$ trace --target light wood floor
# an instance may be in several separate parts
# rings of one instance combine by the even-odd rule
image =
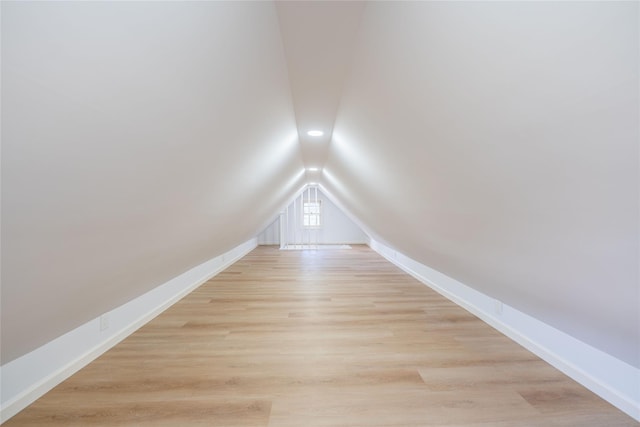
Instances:
[[[365,246],[350,250],[320,251],[280,251],[273,247],[260,247],[203,286],[7,422],[5,426],[288,426],[292,427],[333,426],[635,426],[639,424],[462,309],[404,273]]]

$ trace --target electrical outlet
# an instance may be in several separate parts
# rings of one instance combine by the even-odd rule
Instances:
[[[494,302],[494,308],[495,314],[500,315],[502,315],[503,311],[503,305],[502,301],[496,300]]]
[[[100,317],[100,331],[106,331],[109,327],[109,316],[107,312]]]

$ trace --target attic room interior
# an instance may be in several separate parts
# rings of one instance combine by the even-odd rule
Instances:
[[[640,11],[638,1],[462,2],[253,1],[45,2],[1,1],[0,416],[5,426],[576,426],[634,426],[640,423]]]

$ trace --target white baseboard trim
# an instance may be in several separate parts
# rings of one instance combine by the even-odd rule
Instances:
[[[368,240],[361,240],[359,241],[331,241],[315,242],[309,243],[308,241],[296,242],[288,242],[286,246],[301,246],[299,245],[308,246],[318,246],[320,247],[325,246],[348,245],[368,245]]]
[[[0,408],[0,423],[5,422],[44,394],[111,348],[202,284],[244,256],[257,246],[257,239],[253,238],[223,254],[197,266],[135,299],[97,318],[90,321],[31,352],[0,367],[0,393],[2,400]]]
[[[369,246],[392,263],[450,300],[464,308],[590,390],[640,422],[640,370],[620,360],[536,319],[420,263],[371,238]]]

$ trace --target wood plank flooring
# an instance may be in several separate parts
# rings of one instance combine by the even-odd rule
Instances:
[[[342,426],[494,426],[637,426],[638,423],[501,334],[403,272],[365,246],[354,246],[352,250],[280,251],[274,247],[260,247],[204,285],[7,422],[6,426],[257,426],[283,427]]]

